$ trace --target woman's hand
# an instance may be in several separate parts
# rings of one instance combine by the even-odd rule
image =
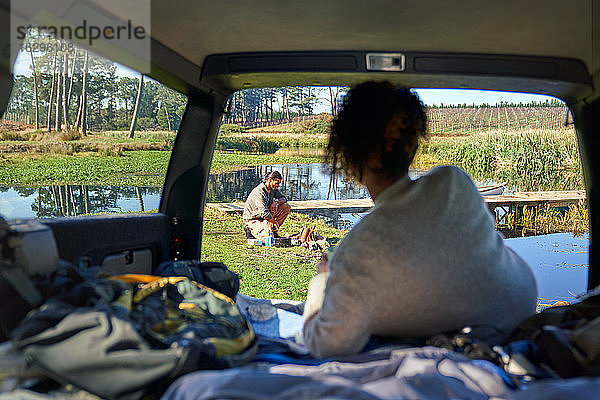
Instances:
[[[329,270],[328,267],[328,260],[327,255],[324,251],[321,256],[321,258],[318,264],[317,265],[317,274],[330,271]]]

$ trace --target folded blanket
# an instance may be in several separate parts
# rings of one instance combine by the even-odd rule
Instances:
[[[254,298],[240,294],[236,298],[236,304],[241,313],[251,324],[256,334],[263,337],[291,340],[299,344],[303,344],[303,337],[302,333],[304,321],[302,317],[303,303],[289,300],[261,299]]]
[[[510,392],[504,381],[504,372],[489,362],[470,359],[444,349],[432,347],[418,348],[390,348],[384,351],[361,353],[345,361],[329,361],[316,366],[285,364],[260,368],[256,366],[235,368],[223,371],[206,371],[189,374],[176,381],[163,396],[161,400],[243,399],[253,400],[314,398],[391,399],[467,399],[510,398]]]

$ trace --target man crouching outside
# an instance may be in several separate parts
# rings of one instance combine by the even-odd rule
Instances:
[[[291,207],[279,189],[282,179],[282,175],[277,171],[273,171],[266,176],[266,181],[261,183],[252,190],[245,203],[243,215],[244,223],[244,229],[248,237],[249,232],[255,238],[262,240],[269,236],[280,237],[277,233],[279,227],[283,224],[291,209]]]

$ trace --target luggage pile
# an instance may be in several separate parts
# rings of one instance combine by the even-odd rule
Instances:
[[[179,376],[196,370],[228,368],[242,365],[252,360],[257,350],[257,338],[250,324],[240,313],[233,300],[239,290],[239,277],[220,263],[202,263],[194,261],[172,261],[161,264],[153,275],[122,275],[101,278],[98,267],[85,268],[62,262],[61,268],[46,274],[38,274],[30,278],[23,274],[16,274],[17,269],[10,261],[12,253],[5,233],[2,247],[0,284],[3,289],[0,317],[3,340],[8,336],[13,340],[0,345],[5,355],[11,353],[9,347],[19,350],[25,365],[12,371],[16,375],[33,366],[38,372],[33,382],[30,373],[12,377],[14,381],[22,378],[23,385],[39,385],[45,380],[63,385],[72,385],[102,398],[136,400],[150,394],[160,394]],[[7,378],[6,371],[0,371],[0,376]],[[5,303],[7,295],[13,300]]]

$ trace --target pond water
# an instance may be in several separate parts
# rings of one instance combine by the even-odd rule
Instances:
[[[541,304],[551,304],[557,300],[574,301],[575,296],[587,292],[589,236],[576,237],[569,233],[558,233],[546,235],[528,237],[505,239],[505,243],[528,262],[534,273],[537,282],[539,299]]]
[[[161,187],[128,187],[87,185],[54,185],[39,187],[0,187],[0,213],[9,220],[40,217],[69,216],[93,213],[128,212],[157,209],[160,203]],[[291,200],[347,199],[364,198],[369,196],[367,190],[362,186],[344,178],[342,174],[338,174],[332,179],[329,173],[323,169],[322,164],[287,164],[249,167],[238,171],[211,174],[208,181],[207,202],[229,202],[236,200],[244,201],[252,189],[272,170],[280,171],[283,176],[281,191]],[[409,172],[412,179],[422,175],[425,171],[416,170]]]
[[[82,185],[54,185],[34,188],[20,187],[0,187],[0,214],[10,220],[41,217],[70,216],[95,213],[115,213],[133,211],[141,211],[157,209],[160,201],[161,187],[129,187]]]
[[[9,220],[28,218],[97,213],[154,210],[159,207],[161,187],[125,187],[103,186],[64,185],[31,188],[15,187],[0,187],[0,213]],[[338,175],[332,179],[320,164],[279,165],[250,167],[243,170],[209,175],[207,202],[229,202],[235,199],[243,201],[254,187],[272,170],[279,170],[284,175],[281,190],[291,200],[346,199],[369,197],[365,188]],[[536,276],[541,303],[549,304],[557,300],[573,301],[575,295],[586,291],[589,236],[575,237],[570,234],[553,234],[523,238],[506,239],[506,243],[530,263]],[[360,220],[362,215],[342,214],[339,219],[341,227],[349,228]],[[426,171],[415,170],[409,173],[413,179],[421,175]],[[491,182],[480,182],[487,185]]]

